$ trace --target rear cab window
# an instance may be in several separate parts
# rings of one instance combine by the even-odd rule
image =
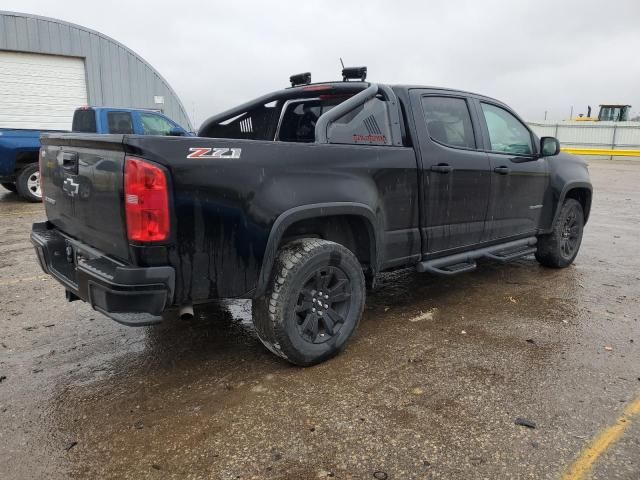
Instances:
[[[72,131],[80,133],[97,133],[96,115],[96,111],[90,108],[82,108],[84,109],[79,109],[74,112],[73,120],[72,125]]]
[[[114,134],[134,134],[132,117],[130,112],[116,111],[107,112],[107,118],[109,133]]]
[[[452,147],[471,149],[476,149],[476,144],[473,127],[467,102],[464,98],[439,96],[424,96],[422,99],[422,104],[427,130],[431,139],[441,144]]]
[[[348,97],[336,97],[336,98],[323,100],[319,98],[314,98],[288,101],[285,105],[279,127],[276,135],[276,139],[281,141],[306,143],[315,141],[315,129],[317,121],[323,114],[329,111]]]

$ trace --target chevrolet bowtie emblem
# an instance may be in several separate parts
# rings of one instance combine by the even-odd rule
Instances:
[[[71,177],[67,177],[69,178],[66,178],[63,184],[63,191],[72,197],[78,194],[79,188],[79,183],[74,182],[74,181]]]

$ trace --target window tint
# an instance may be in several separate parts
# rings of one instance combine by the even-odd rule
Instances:
[[[427,96],[422,98],[423,109],[428,132],[431,138],[436,141],[450,146],[470,148],[475,148],[476,146],[471,120],[467,104],[464,99],[449,97],[441,97]]]
[[[148,113],[140,113],[140,116],[144,135],[168,135],[172,129],[176,128],[173,124],[163,117],[154,114]]]
[[[72,132],[89,133],[96,133],[97,130],[95,112],[93,109],[80,109],[75,111],[73,119],[72,128]]]
[[[530,131],[515,117],[504,109],[490,104],[482,103],[482,108],[489,133],[492,151],[526,155],[533,154]]]
[[[107,115],[109,133],[114,134],[133,134],[133,127],[131,115],[129,112],[108,112]]]

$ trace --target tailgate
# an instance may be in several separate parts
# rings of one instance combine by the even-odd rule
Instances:
[[[46,134],[42,136],[42,150],[40,164],[43,186],[43,199],[48,220],[64,233],[98,249],[107,254],[125,260],[129,258],[129,246],[127,238],[124,208],[124,158],[123,135]]]

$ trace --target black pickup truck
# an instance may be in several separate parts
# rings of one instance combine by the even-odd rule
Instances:
[[[386,85],[349,80],[297,85],[259,98],[207,119],[195,137],[70,134],[43,134],[40,161],[44,199],[48,221],[34,224],[31,236],[41,267],[64,285],[69,301],[82,299],[107,316],[128,325],[149,325],[167,317],[168,312],[191,313],[194,305],[222,298],[253,298],[253,318],[259,338],[272,352],[298,365],[313,365],[338,353],[356,329],[364,307],[366,291],[382,271],[413,266],[420,272],[448,276],[473,270],[481,257],[504,263],[533,253],[544,267],[567,267],[576,258],[591,205],[592,189],[585,161],[561,152],[556,138],[538,138],[507,105],[482,95],[442,88]]]

